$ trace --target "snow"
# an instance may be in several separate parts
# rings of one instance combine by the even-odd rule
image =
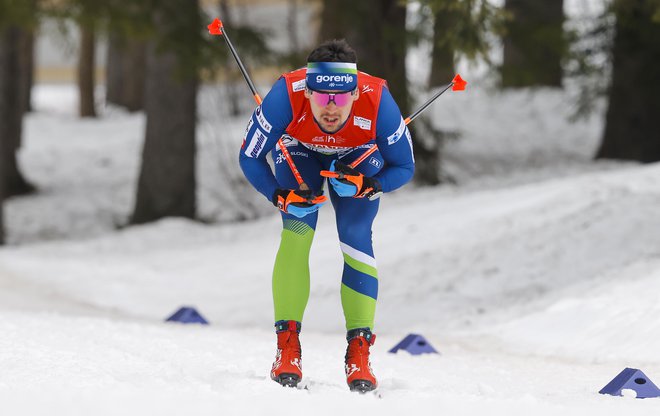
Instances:
[[[500,94],[473,93],[447,98],[455,107],[452,122],[465,136],[449,149],[457,159],[481,158],[480,170],[464,171],[458,186],[401,190],[385,197],[374,231],[381,280],[373,363],[381,384],[378,396],[350,394],[343,379],[343,320],[338,293],[341,258],[331,213],[324,208],[312,252],[312,292],[302,332],[306,389],[285,390],[267,378],[275,347],[272,326],[270,275],[281,224],[275,212],[251,221],[206,224],[173,218],[142,226],[113,229],[130,215],[144,122],[142,115],[130,115],[109,107],[97,121],[78,120],[72,112],[73,87],[39,85],[36,96],[37,112],[26,119],[26,142],[20,158],[28,175],[43,192],[6,202],[6,218],[11,245],[0,249],[0,403],[13,414],[180,414],[264,414],[280,403],[292,412],[325,414],[366,409],[389,415],[413,410],[467,414],[658,414],[660,401],[598,395],[598,391],[625,367],[640,368],[652,379],[660,377],[660,308],[660,219],[655,215],[660,198],[660,165],[592,164],[588,159],[600,136],[599,122],[568,123],[563,112],[552,120],[524,116],[510,138],[511,156],[491,151],[507,135],[486,121],[461,125],[462,108],[484,115],[490,103],[505,126],[522,111],[542,112],[547,105],[560,110],[563,94],[549,91]],[[409,333],[422,333],[441,354],[420,356],[386,352]],[[194,305],[211,323],[210,327],[167,324],[162,321],[182,305]],[[222,180],[208,178],[216,168],[207,158],[219,145],[207,137],[199,142],[205,163],[200,170],[200,186],[227,190]],[[524,161],[536,152],[547,160],[540,172]],[[200,210],[210,212],[217,208],[209,195]],[[242,119],[227,127],[240,135]],[[437,114],[451,111],[438,103]]]
[[[79,120],[75,114],[76,93],[71,85],[38,85],[34,96],[36,112],[27,116],[20,165],[41,192],[4,202],[9,245],[0,248],[0,398],[2,414],[20,415],[269,414],[413,413],[487,415],[658,415],[660,399],[636,399],[631,391],[618,398],[597,393],[625,367],[639,368],[657,385],[660,381],[660,257],[660,166],[591,161],[601,137],[604,105],[590,118],[571,123],[571,90],[492,91],[486,79],[468,77],[468,91],[441,97],[429,110],[439,128],[461,131],[461,139],[446,144],[446,169],[458,184],[431,188],[408,187],[384,196],[374,230],[375,250],[379,265],[380,289],[372,361],[381,385],[377,394],[360,395],[349,392],[343,375],[344,331],[339,289],[342,260],[330,206],[323,207],[311,255],[312,287],[302,331],[304,377],[301,389],[284,389],[267,378],[275,351],[270,278],[281,226],[277,213],[257,192],[235,189],[241,178],[235,158],[247,117],[229,118],[216,88],[206,87],[200,97],[198,185],[200,222],[171,218],[150,224],[125,228],[133,207],[144,126],[144,114],[129,114],[113,107],[101,108],[99,120]],[[411,332],[421,334],[441,353],[418,356],[386,352]],[[164,319],[182,306],[195,306],[212,324],[207,326],[164,323]]]

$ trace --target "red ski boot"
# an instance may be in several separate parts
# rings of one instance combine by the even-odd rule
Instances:
[[[374,344],[376,336],[367,328],[359,328],[348,331],[347,336],[348,345],[345,360],[345,370],[347,379],[347,383],[351,391],[357,391],[361,393],[365,393],[374,390],[377,386],[377,381],[371,369],[371,365],[369,359],[369,347]]]
[[[301,327],[301,323],[296,321],[279,321],[275,324],[277,335],[277,351],[271,372],[271,378],[283,386],[294,387],[298,384],[302,377],[301,348],[299,340],[299,334]]]

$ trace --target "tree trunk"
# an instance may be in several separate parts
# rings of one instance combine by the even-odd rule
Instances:
[[[125,107],[132,112],[144,110],[145,67],[146,63],[146,46],[143,41],[128,39],[124,36],[117,34],[112,34],[109,41],[106,71],[106,102]]]
[[[505,9],[512,15],[512,19],[507,24],[507,33],[503,38],[504,47],[503,64],[501,69],[502,85],[508,87],[543,86],[562,87],[562,74],[561,61],[566,49],[566,42],[563,32],[564,15],[563,10],[563,0],[505,0]]]
[[[123,105],[122,101],[124,56],[125,40],[123,36],[115,32],[109,34],[106,65],[106,78],[105,99],[107,104]]]
[[[12,146],[8,146],[7,123],[11,116],[11,110],[13,103],[11,102],[12,92],[12,76],[11,49],[12,41],[10,29],[5,29],[0,31],[0,150],[2,153],[0,155],[0,244],[4,244],[5,239],[4,232],[4,221],[3,208],[5,196],[4,193],[5,182],[4,167],[7,151]]]
[[[440,10],[434,13],[434,28],[431,70],[428,85],[431,88],[445,85],[453,79],[455,71],[454,51],[450,44],[446,42],[442,42],[441,37],[449,31],[455,30],[456,23],[458,18],[457,13],[450,10]]]
[[[160,50],[157,45],[160,39],[156,39],[147,49],[147,67],[145,105],[147,120],[145,139],[135,207],[131,222],[135,224],[148,222],[169,216],[177,216],[195,218],[196,214],[195,142],[196,122],[196,97],[198,81],[196,75],[184,75],[181,66],[184,62],[173,52]],[[170,20],[168,16],[157,10],[156,17],[159,38],[167,37],[168,25],[161,23]],[[166,3],[174,13],[182,8],[190,7],[190,0],[170,0]],[[200,23],[191,17],[186,29],[194,32]]]
[[[34,80],[34,30],[30,29],[23,29],[21,32],[19,44],[20,88],[20,104],[24,113],[32,111],[31,97],[31,93]]]
[[[345,38],[358,54],[358,69],[387,80],[389,88],[404,117],[410,114],[411,107],[406,75],[405,60],[407,51],[406,42],[406,6],[396,0],[364,0],[360,1],[346,0],[333,1],[325,0],[321,18],[320,41]],[[422,184],[438,184],[440,180],[440,166],[439,143],[435,142],[426,144],[416,134],[414,126],[410,125],[416,161],[415,180]]]
[[[644,162],[660,162],[660,82],[660,25],[652,19],[654,7],[653,0],[628,0],[615,2],[616,18],[616,32],[613,47],[613,60],[612,81],[609,92],[609,105],[606,116],[606,123],[602,143],[595,157],[602,158],[634,160]]]
[[[0,245],[4,245],[5,243],[4,219],[4,207],[3,184],[1,180],[0,182]],[[0,158],[0,169],[1,171],[3,167],[2,164],[2,158]],[[2,138],[0,138],[1,142]]]
[[[4,190],[3,194],[5,198],[34,192],[34,186],[27,182],[19,170],[17,158],[17,151],[21,144],[23,112],[20,95],[21,91],[21,78],[19,60],[19,40],[21,36],[21,29],[13,26],[0,31],[0,67],[2,67],[0,75],[0,138],[3,163],[2,180],[4,184]]]
[[[96,117],[94,97],[95,77],[95,34],[93,24],[80,24],[81,39],[78,66],[78,78],[80,114],[81,117]]]
[[[127,44],[124,62],[123,75],[124,82],[123,97],[122,101],[124,106],[131,112],[140,111],[144,109],[145,84],[146,64],[146,45],[144,41],[130,39]]]

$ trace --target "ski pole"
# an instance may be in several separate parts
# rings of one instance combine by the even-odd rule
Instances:
[[[229,38],[221,20],[217,17],[212,23],[207,26],[210,34],[223,37],[233,56],[238,65],[241,72],[253,95],[253,97],[258,106],[262,104],[262,98],[258,93],[247,71]],[[305,183],[282,139],[280,138],[277,143],[295,178],[298,183],[301,190],[309,190],[309,187]]]
[[[449,84],[425,103],[411,115],[404,119],[405,124],[407,125],[413,120],[440,96],[450,88],[454,91],[462,91],[468,83],[462,79],[458,73]],[[354,168],[364,161],[368,157],[377,150],[377,146],[374,144],[364,153],[349,165],[350,167]]]
[[[412,114],[405,119],[404,120],[407,125],[413,120],[421,113],[432,103],[440,96],[450,88],[454,91],[460,91],[465,90],[465,87],[468,83],[461,78],[460,74],[456,74],[450,83],[443,89],[437,93],[431,98],[421,106]]]
[[[224,27],[220,19],[216,18],[212,23],[207,26],[211,35],[218,35],[223,36],[230,51],[238,65],[241,72],[252,93],[254,98],[258,105],[261,105],[262,99],[258,93],[255,86],[252,81],[248,74],[247,70],[243,64],[228,36]]]

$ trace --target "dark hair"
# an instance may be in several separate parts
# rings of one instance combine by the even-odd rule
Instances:
[[[307,59],[307,62],[344,62],[357,63],[357,56],[355,50],[343,39],[338,40],[336,39],[326,41],[321,44],[310,53]]]

